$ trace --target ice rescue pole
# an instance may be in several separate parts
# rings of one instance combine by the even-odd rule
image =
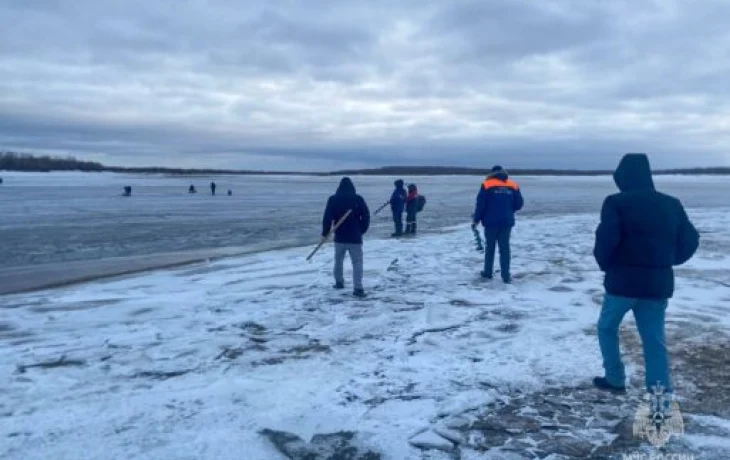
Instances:
[[[378,215],[380,211],[381,211],[391,202],[386,202],[374,212],[374,215]]]
[[[334,224],[329,232],[322,238],[320,242],[315,248],[309,255],[305,260],[310,261],[315,254],[324,244],[329,238],[344,222],[349,216],[352,212],[351,208]]]

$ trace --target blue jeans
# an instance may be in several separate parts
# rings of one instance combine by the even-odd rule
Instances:
[[[654,386],[658,384],[662,385],[666,392],[673,392],[670,374],[670,368],[665,336],[665,312],[668,305],[668,300],[636,299],[628,298],[606,294],[598,323],[598,336],[605,372],[605,376],[609,383],[615,386],[625,386],[625,371],[620,352],[619,339],[619,327],[624,317],[629,310],[633,311],[639,333],[642,341],[645,363],[647,391],[651,391]]]
[[[493,274],[494,259],[497,245],[499,246],[501,275],[503,280],[507,281],[511,280],[510,270],[511,254],[510,245],[511,227],[503,227],[491,228],[485,228],[485,237],[486,243],[484,271],[486,276],[491,278]]]

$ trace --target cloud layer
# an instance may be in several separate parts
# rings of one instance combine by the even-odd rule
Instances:
[[[730,4],[722,0],[615,0],[611,2],[588,2],[580,0],[354,1],[319,0],[293,1],[155,0],[4,0],[0,5],[0,21],[5,25],[0,47],[0,149],[69,152],[111,164],[290,169],[323,169],[394,164],[488,165],[495,161],[515,166],[607,168],[625,151],[647,151],[658,166],[730,165],[730,30],[726,26]]]

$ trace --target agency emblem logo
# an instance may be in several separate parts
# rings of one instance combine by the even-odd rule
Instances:
[[[665,388],[660,385],[655,385],[652,393],[648,393],[638,410],[636,414],[633,426],[633,435],[639,438],[646,439],[656,448],[663,448],[673,436],[678,437],[684,435],[684,426],[681,412],[678,404],[671,396],[666,393]]]

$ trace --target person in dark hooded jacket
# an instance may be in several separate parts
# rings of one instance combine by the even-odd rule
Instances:
[[[646,370],[646,390],[652,392],[658,384],[667,393],[673,393],[668,355],[665,338],[665,311],[675,289],[673,267],[687,262],[695,253],[699,245],[699,234],[689,219],[680,201],[655,190],[648,158],[645,154],[627,154],[621,161],[613,177],[621,192],[606,198],[601,213],[601,221],[596,232],[594,255],[600,268],[604,273],[606,294],[598,323],[598,336],[606,376],[594,378],[594,383],[599,389],[625,392],[625,373],[620,354],[619,339],[619,327],[626,313],[633,312],[643,346]]]
[[[364,297],[363,278],[363,235],[368,231],[370,223],[370,212],[364,199],[356,193],[356,189],[350,178],[344,177],[341,181],[335,194],[329,198],[324,214],[322,224],[322,236],[326,237],[334,224],[338,222],[349,210],[353,211],[337,229],[334,236],[335,248],[335,264],[334,269],[335,289],[344,289],[344,256],[349,253],[353,267],[353,279],[354,289],[353,294],[358,297]]]
[[[484,228],[486,244],[484,270],[480,273],[484,279],[492,279],[495,254],[497,245],[499,245],[501,277],[505,283],[511,283],[512,279],[510,270],[511,260],[511,254],[510,241],[512,229],[515,224],[515,213],[521,210],[524,204],[523,197],[519,185],[509,178],[507,171],[500,166],[494,166],[491,173],[482,185],[477,196],[475,211],[472,216],[474,230],[480,222]]]
[[[394,182],[395,188],[392,194],[389,202],[391,207],[395,228],[395,233],[390,236],[397,237],[403,235],[403,213],[405,209],[407,194],[406,190],[404,186],[404,181],[399,179]]]

